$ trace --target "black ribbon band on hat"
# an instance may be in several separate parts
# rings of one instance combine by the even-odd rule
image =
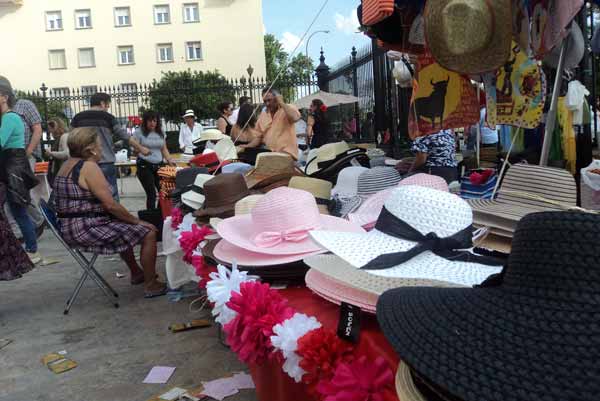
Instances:
[[[191,191],[201,195],[204,195],[204,189],[198,186],[192,186],[190,190]]]
[[[328,206],[328,208],[331,202],[329,199],[317,198],[316,197],[316,201],[317,205],[321,205]]]
[[[384,207],[375,227],[378,231],[396,238],[417,243],[415,247],[405,252],[400,252],[385,254],[379,256],[360,269],[367,270],[381,270],[390,268],[402,264],[423,253],[429,251],[440,257],[444,258],[450,261],[470,262],[492,266],[503,266],[502,262],[494,258],[476,255],[463,250],[473,246],[472,241],[472,225],[459,232],[449,237],[443,238],[438,237],[436,233],[431,233],[424,235],[407,223],[396,217]]]

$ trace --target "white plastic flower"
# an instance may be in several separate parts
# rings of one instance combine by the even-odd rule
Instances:
[[[187,213],[189,214],[185,215],[181,223],[178,228],[174,233],[175,238],[179,241],[182,233],[184,232],[188,232],[192,230],[192,226],[196,223],[196,220],[192,213]]]
[[[254,278],[248,276],[247,272],[240,272],[234,263],[231,271],[221,264],[217,266],[217,272],[209,275],[211,280],[208,282],[206,288],[208,300],[215,304],[212,313],[218,323],[224,325],[230,322],[237,314],[225,305],[230,300],[232,291],[239,292],[241,283],[250,281],[254,281]]]
[[[300,358],[296,353],[298,346],[298,340],[309,332],[317,329],[322,326],[314,317],[310,317],[304,314],[296,313],[293,317],[273,327],[273,331],[275,335],[270,337],[272,345],[277,349],[281,351],[286,360],[283,367],[284,371],[297,382],[300,382],[305,371],[299,367]]]

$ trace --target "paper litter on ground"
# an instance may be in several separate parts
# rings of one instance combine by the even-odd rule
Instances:
[[[242,372],[243,373],[238,373],[233,376],[232,380],[233,380],[235,385],[238,390],[249,389],[254,389],[255,385],[250,375]]]
[[[239,391],[236,387],[235,383],[233,378],[223,378],[207,382],[202,382],[204,389],[201,394],[210,397],[219,401],[221,401],[227,397],[237,394]]]
[[[187,393],[187,390],[180,388],[176,387],[165,393],[160,396],[159,399],[168,401],[172,401],[176,400],[181,396]]]
[[[153,367],[144,380],[143,383],[148,384],[166,384],[174,372],[176,368],[174,367],[157,366]]]

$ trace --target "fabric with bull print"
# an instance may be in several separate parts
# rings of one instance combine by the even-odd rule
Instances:
[[[418,57],[418,62],[409,118],[409,131],[411,139],[440,132],[441,130],[461,128],[475,124],[479,121],[479,104],[475,87],[470,82],[468,78],[457,73],[447,70],[436,63],[431,54],[425,54]]]

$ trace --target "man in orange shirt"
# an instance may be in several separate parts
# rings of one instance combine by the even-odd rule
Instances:
[[[257,122],[256,127],[262,136],[254,139],[250,144],[240,146],[243,148],[248,148],[257,147],[263,144],[270,150],[274,152],[281,152],[290,154],[296,161],[298,158],[298,147],[295,127],[295,123],[301,118],[301,114],[296,107],[285,103],[283,97],[274,89],[269,90],[265,89],[263,92],[263,98],[266,109],[261,114]]]

